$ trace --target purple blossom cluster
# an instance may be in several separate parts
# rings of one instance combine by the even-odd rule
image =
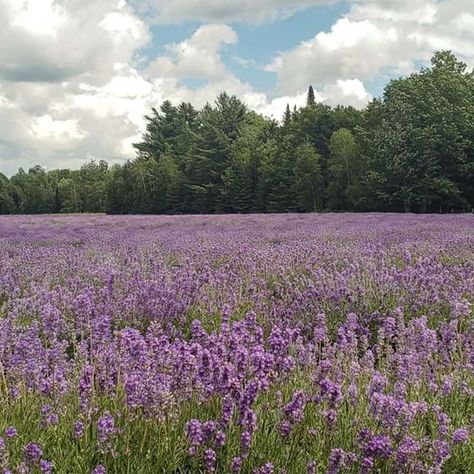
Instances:
[[[63,435],[77,453],[93,453],[87,472],[123,472],[117,463],[137,453],[146,460],[160,444],[174,450],[167,469],[152,472],[312,473],[369,472],[425,473],[474,471],[474,220],[473,216],[345,215],[124,217],[82,216],[0,217],[0,400],[10,413],[0,418],[0,468],[5,472],[69,472],[58,444],[50,440]],[[25,403],[32,403],[31,424],[12,422],[11,412],[24,413]],[[140,432],[127,432],[128,426],[141,426]],[[136,472],[149,472],[134,464]]]

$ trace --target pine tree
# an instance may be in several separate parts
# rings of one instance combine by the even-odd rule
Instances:
[[[322,178],[320,160],[322,159],[313,146],[308,143],[298,147],[295,152],[294,177],[293,187],[298,208],[298,210],[305,212],[315,212],[322,208]]]
[[[312,85],[310,85],[308,90],[307,97],[307,106],[311,106],[315,105],[316,101],[315,100],[315,94]]]
[[[292,116],[291,113],[289,104],[287,104],[286,109],[284,113],[283,120],[283,124],[284,126],[288,126],[290,124]]]

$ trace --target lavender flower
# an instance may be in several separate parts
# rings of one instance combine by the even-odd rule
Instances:
[[[453,444],[464,444],[468,441],[469,437],[469,430],[468,430],[464,428],[459,428],[454,431],[452,438]]]
[[[83,436],[85,427],[83,422],[79,420],[78,420],[74,422],[74,433],[76,438],[78,439],[82,437]]]
[[[449,456],[449,446],[447,442],[442,440],[435,440],[434,444],[435,460],[437,465],[441,466],[446,458]]]
[[[17,436],[17,431],[13,426],[9,426],[5,431],[5,436],[8,438],[13,438]]]
[[[248,454],[250,448],[251,440],[251,436],[250,432],[246,431],[244,431],[241,436],[241,446],[242,452],[244,456]]]
[[[93,469],[93,470],[91,474],[106,474],[106,470],[104,466],[100,464]]]
[[[290,434],[292,430],[292,426],[290,422],[287,420],[283,420],[280,424],[279,428],[280,434],[284,437],[288,437]]]
[[[376,457],[387,458],[391,456],[392,450],[392,443],[389,437],[385,435],[371,435],[365,443],[363,450],[365,455],[372,458]]]
[[[218,447],[222,447],[225,445],[226,437],[225,433],[221,430],[218,430],[215,435],[215,440],[216,444]]]
[[[205,451],[204,456],[204,462],[209,473],[210,472],[214,472],[215,470],[215,466],[217,457],[215,452],[214,450],[209,448]]]
[[[411,457],[418,453],[421,447],[419,442],[418,442],[410,436],[406,436],[400,444],[396,453],[396,457],[397,463],[401,466],[403,466],[409,462]]]
[[[115,423],[113,416],[107,412],[99,418],[97,424],[97,428],[99,440],[99,443],[104,446],[107,445],[116,432]]]
[[[242,461],[240,457],[235,457],[232,459],[231,466],[231,472],[234,473],[239,473],[241,469],[242,465]]]
[[[40,469],[41,473],[46,474],[51,474],[53,470],[53,466],[52,462],[42,459],[40,462]]]
[[[339,448],[335,448],[331,450],[329,460],[327,474],[335,474],[344,468],[345,464],[345,460],[346,456],[343,450]]]
[[[176,449],[193,455],[177,467],[176,460],[163,458],[163,470],[189,470],[189,465],[235,472],[266,472],[277,467],[254,465],[257,458],[249,451],[269,433],[296,434],[304,447],[325,438],[319,460],[300,459],[299,470],[315,473],[329,459],[328,470],[434,472],[462,464],[471,453],[472,419],[463,427],[454,426],[454,420],[470,420],[469,406],[457,401],[474,395],[467,376],[474,368],[472,305],[467,296],[473,294],[472,216],[372,215],[285,215],[263,216],[145,216],[82,216],[0,217],[0,383],[13,415],[20,413],[26,398],[38,407],[46,440],[53,426],[61,444],[74,443],[108,457],[122,456],[111,447],[120,441],[118,426],[124,426],[125,436],[139,436],[145,445],[131,443],[127,454],[137,459],[158,448],[152,444],[186,441]],[[52,470],[36,442],[24,447],[23,460],[14,454],[26,433],[17,433],[12,425],[0,437],[0,472],[13,466],[17,474]],[[129,430],[172,425],[159,440]],[[344,452],[342,440],[360,431],[356,453]],[[86,446],[88,428],[95,424],[98,446]],[[282,439],[272,459],[281,463],[288,443]],[[191,409],[193,414],[183,431],[181,420]],[[56,449],[54,463],[61,464],[67,459]],[[78,399],[79,414],[66,401]],[[118,407],[113,414],[101,411],[104,406]],[[69,428],[65,425],[74,415],[78,417]]]
[[[284,412],[287,417],[291,420],[295,422],[303,421],[304,413],[304,409],[306,402],[306,398],[304,392],[300,391],[296,391],[291,400],[284,408]]]
[[[273,474],[274,472],[274,467],[272,463],[270,462],[268,462],[259,468],[254,470],[254,474]]]
[[[30,463],[35,463],[39,461],[42,456],[43,453],[41,448],[37,443],[31,442],[26,445],[26,446],[24,450],[24,456],[26,461]]]
[[[51,405],[46,404],[41,407],[42,423],[42,427],[52,426],[57,424],[59,420],[57,413],[56,413]]]
[[[187,435],[192,445],[199,446],[204,440],[204,435],[201,422],[198,420],[193,419],[188,422],[186,426]]]
[[[373,458],[367,456],[363,458],[361,462],[361,474],[366,474],[370,472],[371,472],[372,468],[373,468],[374,462]]]

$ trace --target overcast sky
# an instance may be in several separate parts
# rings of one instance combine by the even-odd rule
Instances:
[[[80,0],[0,0],[0,172],[10,175],[21,166],[26,169],[37,163],[49,169],[59,167],[77,168],[84,161],[91,158],[120,162],[135,156],[131,144],[138,140],[144,125],[143,114],[166,99],[176,102],[190,101],[198,108],[224,90],[239,96],[253,109],[279,119],[286,103],[302,105],[309,83],[314,86],[319,100],[332,105],[339,103],[362,107],[374,96],[379,96],[385,83],[392,77],[404,75],[429,62],[432,53],[438,49],[450,49],[472,67],[474,63],[474,0]]]

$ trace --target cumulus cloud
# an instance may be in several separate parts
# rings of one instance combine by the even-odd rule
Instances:
[[[53,0],[0,0],[0,16],[3,20],[0,35],[0,78],[12,81],[37,82],[60,82],[82,74],[93,76],[96,81],[103,81],[109,73],[115,62],[129,61],[133,53],[148,40],[148,29],[145,23],[136,17],[126,5],[118,6],[117,1],[105,0],[93,0],[86,2],[74,0],[62,2],[63,6]]]
[[[303,42],[292,50],[280,54],[272,63],[267,66],[267,70],[277,73],[281,92],[288,92],[294,89],[300,89],[311,82],[318,87],[333,81],[357,78],[362,80],[371,78],[389,64],[397,64],[400,70],[404,64],[401,60],[406,56],[406,39],[400,35],[395,27],[383,28],[366,20],[358,21],[347,18],[341,18],[333,25],[330,32],[320,32],[313,39]]]
[[[419,61],[428,60],[435,49],[451,49],[459,56],[468,61],[472,61],[474,54],[473,44],[474,38],[474,29],[472,28],[474,16],[474,3],[470,0],[389,0],[385,2],[378,0],[359,0],[352,8],[349,16],[355,20],[365,19],[383,28],[392,27],[396,28],[401,37],[406,37],[407,48],[404,56]]]
[[[312,38],[302,42],[297,46],[276,56],[265,69],[277,73],[280,93],[290,93],[311,83],[329,90],[327,84],[337,81],[348,81],[354,79],[361,81],[369,80],[381,75],[387,78],[396,75],[411,73],[420,62],[427,63],[434,51],[440,49],[450,49],[470,64],[474,64],[474,2],[468,0],[355,0],[349,12],[335,23],[328,32],[319,32]]]
[[[149,73],[162,77],[182,77],[203,79],[210,80],[222,80],[229,74],[221,59],[220,50],[225,45],[237,43],[237,35],[233,29],[226,25],[210,24],[199,27],[193,35],[188,39],[176,44],[171,44],[166,47],[168,55],[162,56],[156,59],[148,69]]]
[[[320,93],[322,101],[331,106],[335,106],[342,104],[360,109],[364,107],[372,99],[372,95],[366,90],[364,85],[359,79],[351,79],[345,80],[339,79],[334,83],[325,85]]]
[[[147,24],[135,14],[126,2],[113,0],[66,1],[46,0],[0,0],[0,19],[2,23],[0,35],[0,164],[2,171],[12,172],[19,166],[30,167],[34,162],[48,166],[75,166],[91,155],[109,158],[124,158],[124,151],[121,144],[125,137],[138,134],[146,108],[142,99],[146,94],[151,100],[150,83],[145,94],[137,73],[132,65],[140,48],[147,44],[150,37]]]
[[[319,103],[335,106],[342,104],[348,106],[352,106],[359,109],[363,108],[372,98],[371,94],[366,90],[363,83],[357,79],[349,79],[347,80],[337,80],[335,83],[327,84],[319,91],[315,90],[315,101]],[[255,110],[267,116],[277,120],[281,120],[288,104],[292,110],[295,105],[298,109],[306,104],[307,96],[307,90],[291,95],[281,96],[269,101],[265,96],[261,102],[254,105]]]
[[[48,167],[76,167],[89,157],[122,161],[135,155],[132,144],[138,140],[145,125],[144,117],[152,106],[158,106],[167,98],[174,102],[189,101],[199,107],[214,100],[218,93],[225,90],[242,98],[253,108],[266,103],[266,96],[255,91],[227,70],[221,57],[223,47],[237,42],[237,34],[230,26],[216,24],[202,25],[187,40],[166,46],[166,54],[155,59],[145,70],[141,69],[140,48],[146,44],[150,36],[148,27],[125,2],[113,2],[94,0],[90,2],[71,0],[61,3],[62,7],[52,0],[31,0],[20,5],[12,0],[0,0],[1,14],[6,26],[0,47],[0,166],[3,172],[12,173],[20,166],[27,168],[36,163]],[[42,2],[44,25],[31,27],[30,16],[36,13],[34,1]],[[204,80],[202,87],[192,88],[185,84],[188,78],[196,78]],[[84,47],[69,51],[76,41]],[[11,35],[23,41],[12,45]]]
[[[306,102],[307,92],[302,92],[291,96],[282,96],[269,101],[264,100],[259,104],[256,105],[255,109],[262,114],[279,121],[281,120],[288,104],[292,111],[295,106],[298,108],[304,106]],[[317,102],[322,102],[323,100],[321,96],[315,91],[315,98]]]
[[[162,91],[165,97],[175,103],[182,101],[191,102],[197,107],[201,107],[207,103],[213,102],[217,94],[224,91],[239,97],[252,109],[267,116],[280,120],[287,105],[300,107],[305,104],[306,98],[306,91],[273,99],[269,99],[265,93],[255,91],[249,84],[242,81],[237,77],[225,66],[222,56],[222,49],[225,45],[234,44],[238,41],[236,31],[227,25],[211,24],[199,27],[191,37],[179,43],[169,45],[166,49],[168,54],[157,58],[147,70],[150,80],[154,82],[156,88]],[[205,83],[196,88],[188,87],[185,80],[190,78],[195,79],[205,79]],[[317,98],[323,102],[323,98],[317,94]]]
[[[228,58],[255,70],[262,66],[250,61],[240,59],[235,46],[238,40],[236,21],[256,22],[276,19],[312,5],[336,3],[340,0],[247,0],[240,2],[225,0],[173,0],[0,0],[0,171],[12,174],[20,165],[26,168],[37,163],[48,167],[77,167],[88,157],[120,161],[134,156],[132,145],[144,129],[144,115],[167,99],[173,102],[188,101],[199,107],[214,100],[219,92],[226,91],[243,99],[251,109],[280,120],[288,102],[291,107],[304,105],[308,84],[316,87],[316,100],[332,105],[343,104],[362,107],[372,98],[364,83],[375,78],[384,78],[412,71],[419,62],[427,61],[436,49],[451,49],[472,66],[474,62],[474,2],[470,0],[350,0],[347,13],[324,32],[315,31],[314,36],[277,55],[265,68],[276,74],[278,86],[275,97],[258,91],[229,70]],[[171,23],[193,20],[206,20],[188,38],[166,46],[162,54],[150,59],[151,47],[144,58],[144,48],[150,43],[152,18]]]
[[[150,12],[154,12],[158,21],[164,23],[177,23],[188,20],[198,20],[208,22],[226,22],[241,21],[257,23],[267,20],[274,20],[288,16],[297,11],[310,6],[336,3],[341,0],[294,0],[290,2],[286,0],[220,0],[216,1],[204,0],[172,0],[147,0],[146,4]],[[144,4],[142,0],[134,0],[138,3]]]

